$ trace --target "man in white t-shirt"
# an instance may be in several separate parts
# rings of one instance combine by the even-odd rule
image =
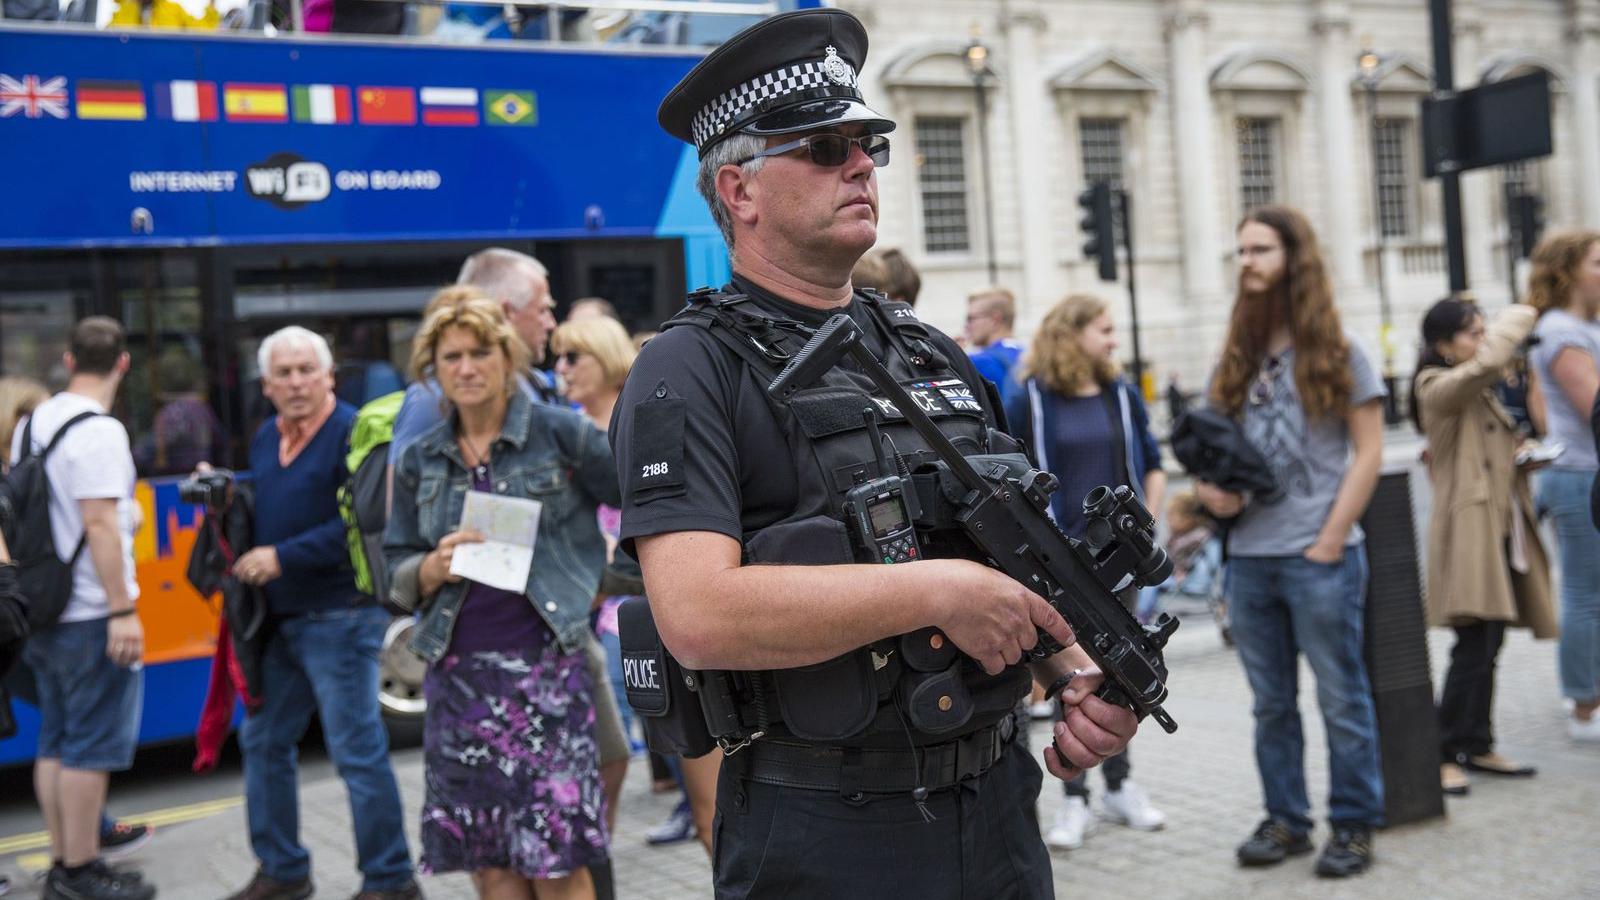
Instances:
[[[29,637],[23,656],[36,678],[41,719],[34,786],[50,837],[53,863],[42,897],[78,900],[149,900],[156,891],[134,874],[113,871],[100,860],[99,834],[109,772],[128,769],[137,743],[142,697],[143,630],[134,604],[138,596],[132,541],[140,517],[132,499],[135,469],[125,426],[107,414],[130,363],[121,326],[113,319],[91,316],[74,326],[65,363],[71,375],[66,390],[37,406],[26,427],[34,452],[41,451],[64,425],[83,412],[97,414],[73,424],[46,461],[52,534],[58,554],[69,558],[83,542],[74,566],[72,594],[58,623]],[[17,430],[11,458],[20,456],[23,428]]]

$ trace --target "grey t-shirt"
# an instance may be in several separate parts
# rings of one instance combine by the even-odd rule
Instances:
[[[1587,354],[1593,362],[1600,363],[1600,322],[1583,320],[1563,310],[1551,310],[1540,317],[1533,333],[1539,340],[1530,353],[1530,361],[1542,387],[1547,415],[1547,441],[1563,443],[1564,451],[1553,463],[1558,467],[1595,471],[1598,467],[1595,445],[1589,422],[1589,410],[1576,410],[1552,377],[1551,365],[1562,349],[1572,348]]]
[[[1308,424],[1294,380],[1294,354],[1292,348],[1265,362],[1261,381],[1253,382],[1244,405],[1242,423],[1247,438],[1267,459],[1282,489],[1271,502],[1258,498],[1252,501],[1228,532],[1229,554],[1237,556],[1298,556],[1314,543],[1333,505],[1349,462],[1350,442],[1345,419],[1327,417]],[[1353,387],[1350,404],[1356,407],[1386,394],[1385,386],[1367,355],[1353,339],[1347,336]],[[1358,545],[1365,536],[1359,526],[1352,527],[1346,546]]]

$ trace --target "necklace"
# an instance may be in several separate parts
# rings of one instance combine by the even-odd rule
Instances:
[[[481,480],[487,477],[492,480],[492,466],[490,457],[488,453],[480,450],[470,442],[464,432],[460,436],[460,440],[463,447],[470,452],[475,461],[468,463],[475,478]]]

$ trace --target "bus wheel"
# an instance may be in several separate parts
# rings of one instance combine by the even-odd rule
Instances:
[[[423,683],[427,664],[407,647],[415,619],[408,615],[395,617],[387,626],[379,656],[379,701],[382,712],[391,726],[399,725],[410,731],[419,728],[424,716],[426,704],[423,694]]]

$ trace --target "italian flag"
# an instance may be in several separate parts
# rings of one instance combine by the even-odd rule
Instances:
[[[293,90],[293,113],[295,121],[319,124],[350,124],[353,119],[350,89],[346,86],[322,84],[294,85]]]

